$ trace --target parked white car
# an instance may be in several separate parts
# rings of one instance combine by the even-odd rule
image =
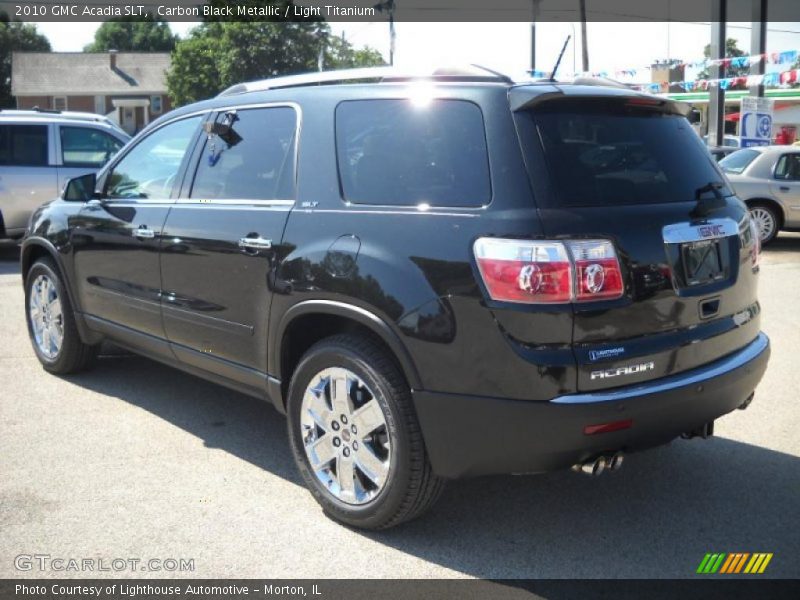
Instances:
[[[775,238],[780,230],[800,230],[800,146],[765,146],[745,148],[735,152],[722,159],[719,164],[733,186],[738,197],[748,205],[751,215],[758,226],[762,244],[767,244]]]
[[[0,115],[0,245],[16,244],[23,235],[31,213],[43,203],[56,197],[68,180],[83,174],[97,171],[130,139],[129,135],[107,121],[102,115],[91,115],[86,120],[73,113],[33,111],[1,110]]]

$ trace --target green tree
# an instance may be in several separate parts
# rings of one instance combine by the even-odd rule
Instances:
[[[115,50],[127,52],[169,52],[174,49],[178,38],[172,33],[168,23],[160,18],[146,17],[119,17],[105,22],[96,30],[94,42],[84,47],[84,52],[106,52],[110,50]]]
[[[725,58],[732,58],[746,56],[745,52],[738,48],[737,40],[733,38],[727,38],[725,46]],[[749,65],[738,67],[730,65],[725,70],[725,77],[729,78],[734,77],[740,77],[749,75]],[[710,79],[710,70],[706,67],[698,76],[699,79]],[[704,57],[709,60],[711,56],[711,47],[708,43],[704,48]]]
[[[179,41],[172,55],[171,67],[167,74],[167,87],[174,107],[210,97],[221,91],[222,87],[219,66],[222,47],[221,39],[211,31],[210,25],[202,25],[191,30],[187,38]]]
[[[328,69],[351,68],[377,66],[384,66],[386,63],[379,51],[368,46],[361,48],[356,48],[344,39],[335,36],[330,38],[325,54],[324,67]]]
[[[331,34],[328,25],[320,21],[307,21],[206,22],[193,29],[185,40],[179,41],[172,56],[172,65],[167,77],[168,88],[173,104],[177,106],[213,96],[231,85],[247,81],[317,70],[321,53],[325,69],[378,65],[384,64],[382,56],[371,48],[355,49],[347,42]]]
[[[0,13],[0,108],[9,108],[15,106],[15,101],[11,94],[11,74],[12,52],[19,51],[49,52],[51,48],[48,39],[39,33],[34,25],[11,21],[5,13]]]

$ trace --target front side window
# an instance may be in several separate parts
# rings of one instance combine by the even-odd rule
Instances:
[[[106,194],[110,198],[123,198],[160,199],[169,198],[183,159],[196,132],[202,117],[196,116],[171,123],[155,131],[140,142],[117,163],[108,176]]]
[[[108,134],[97,129],[82,127],[72,127],[60,126],[60,133],[63,165],[69,167],[99,167],[106,163],[122,146],[123,142]]]
[[[784,154],[779,158],[775,171],[775,179],[792,180],[796,181],[800,180],[800,154]]]
[[[198,165],[190,197],[201,199],[238,199],[259,200],[292,199],[294,195],[294,165],[297,119],[295,109],[288,107],[274,107],[230,111],[218,116],[209,135],[201,158]]]
[[[48,162],[48,131],[46,125],[0,125],[0,165],[13,166],[46,166]]]
[[[336,143],[341,185],[345,201],[362,204],[410,206],[476,207],[488,204],[492,200],[487,149],[482,112],[476,104],[460,100],[433,100],[429,102],[415,102],[406,99],[388,100],[363,100],[342,102],[336,109]]]

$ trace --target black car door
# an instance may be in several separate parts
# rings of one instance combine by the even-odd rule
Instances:
[[[262,388],[267,364],[267,327],[271,296],[269,281],[280,252],[279,247],[287,217],[294,203],[296,146],[299,118],[296,108],[286,105],[269,105],[220,112],[206,124],[207,138],[192,162],[193,173],[187,173],[183,189],[165,224],[161,257],[164,326],[173,351],[180,360],[253,387]]]
[[[100,198],[87,202],[81,210],[73,235],[74,265],[80,304],[90,322],[112,336],[125,330],[164,338],[160,307],[161,285],[158,256],[163,225],[174,201],[172,197],[186,160],[187,151],[199,134],[202,116],[194,116],[170,122],[148,134],[113,164],[100,183]]]

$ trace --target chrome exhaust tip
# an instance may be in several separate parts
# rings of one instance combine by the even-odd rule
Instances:
[[[583,473],[592,476],[598,476],[602,474],[606,468],[607,464],[606,457],[600,456],[592,460],[577,464],[572,467],[574,471]]]
[[[617,452],[608,459],[608,466],[609,470],[614,471],[619,470],[622,466],[624,460],[624,456],[623,452]]]

